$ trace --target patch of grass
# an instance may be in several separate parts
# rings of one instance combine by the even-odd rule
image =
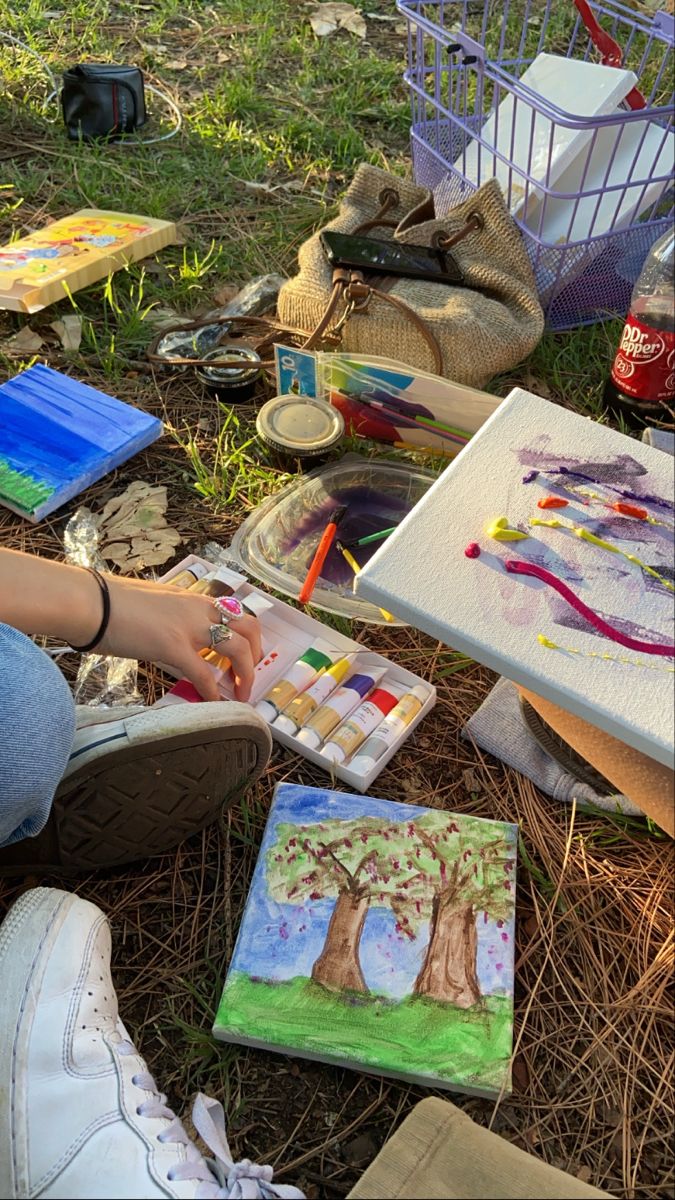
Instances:
[[[459,1086],[498,1091],[508,1076],[512,1031],[512,1007],[509,997],[491,995],[473,1010],[463,1010],[427,999],[407,998],[397,1002],[381,996],[359,996],[348,993],[332,993],[302,976],[286,982],[253,979],[243,973],[232,973],[226,984],[214,1025],[217,1036],[262,1042],[290,1051],[303,1051],[337,1062],[359,1061],[370,1069],[421,1075],[435,1075]]]

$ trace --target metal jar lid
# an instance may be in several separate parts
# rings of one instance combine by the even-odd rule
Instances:
[[[299,457],[309,457],[324,453],[344,436],[344,420],[339,411],[325,401],[309,397],[300,397],[296,395],[282,395],[273,398],[263,405],[258,414],[256,422],[257,431],[262,440],[272,449]]]
[[[226,343],[203,355],[204,359],[212,359],[218,362],[225,358],[238,360],[242,365],[212,366],[205,365],[197,369],[197,375],[211,390],[236,391],[241,387],[249,388],[259,377],[261,366],[261,359],[256,352],[246,347],[230,347]]]

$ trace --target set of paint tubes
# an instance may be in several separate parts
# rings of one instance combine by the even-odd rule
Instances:
[[[370,669],[361,673],[354,667],[357,651],[336,658],[334,649],[321,639],[317,639],[269,690],[256,705],[256,709],[272,727],[294,738],[336,765],[349,762],[351,769],[364,774],[371,770],[388,749],[395,744],[429,697],[429,690],[416,685],[406,692],[400,685],[387,682],[385,668]]]

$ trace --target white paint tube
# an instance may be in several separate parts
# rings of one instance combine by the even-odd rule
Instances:
[[[331,761],[339,764],[352,755],[365,740],[370,732],[377,728],[401,698],[402,691],[387,687],[374,689],[369,696],[331,736],[322,749],[321,754]]]
[[[395,744],[429,698],[430,692],[417,684],[402,697],[360,749],[358,754],[350,761],[350,769],[360,774],[367,774],[390,747]]]
[[[332,694],[327,702],[317,709],[297,735],[297,739],[303,744],[315,750],[332,732],[361,702],[372,690],[384,674],[384,667],[353,675],[348,682]]]

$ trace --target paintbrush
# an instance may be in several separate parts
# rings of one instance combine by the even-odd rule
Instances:
[[[382,414],[386,418],[393,424],[410,429],[423,430],[430,434],[434,434],[445,441],[449,441],[462,447],[468,443],[469,436],[458,436],[435,425],[432,427],[412,417],[406,415],[395,409],[390,408],[381,401],[362,396],[357,397],[346,396],[342,397],[351,403],[360,404]]]
[[[356,577],[361,572],[361,567],[359,564],[340,540],[336,540],[336,547],[353,571]],[[393,622],[395,619],[393,615],[382,608],[378,609],[387,622]]]
[[[335,538],[338,526],[347,511],[347,505],[341,505],[333,511],[321,537],[298,597],[300,603],[304,605],[309,602],[331,546]]]

